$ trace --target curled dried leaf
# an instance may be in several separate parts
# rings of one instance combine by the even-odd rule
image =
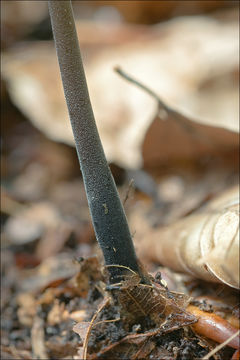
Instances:
[[[147,243],[148,249],[150,249],[152,259],[176,271],[189,273],[195,277],[203,279],[207,281],[222,282],[234,288],[239,288],[239,222],[239,191],[237,186],[224,193],[209,204],[202,212],[185,218],[168,227],[163,228],[153,231]]]

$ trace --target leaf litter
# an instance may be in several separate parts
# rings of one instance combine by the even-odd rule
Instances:
[[[234,337],[239,327],[238,292],[221,282],[217,284],[199,280],[190,275],[177,273],[164,266],[164,262],[152,257],[152,241],[157,230],[158,244],[165,225],[171,233],[175,221],[186,221],[186,230],[190,225],[188,216],[200,210],[202,216],[212,216],[205,211],[210,201],[236,183],[239,172],[237,164],[238,134],[236,123],[236,84],[235,77],[238,67],[232,39],[237,22],[221,24],[218,20],[199,18],[194,22],[181,19],[146,31],[145,27],[125,28],[121,25],[100,44],[104,31],[97,38],[84,35],[88,77],[100,130],[109,160],[122,167],[115,172],[124,174],[125,181],[116,176],[130,221],[139,258],[146,268],[145,275],[146,283],[142,283],[136,274],[131,272],[114,287],[109,286],[105,270],[94,254],[101,258],[95,241],[75,154],[72,148],[50,141],[47,136],[72,144],[72,138],[65,126],[66,114],[58,87],[52,47],[45,43],[32,45],[31,50],[27,50],[26,45],[6,52],[9,62],[2,72],[12,99],[25,115],[20,114],[8,98],[11,122],[4,125],[10,137],[7,150],[3,154],[3,159],[11,165],[4,170],[4,185],[2,245],[3,294],[1,306],[2,312],[2,358],[31,359],[35,358],[64,359],[179,359],[207,358],[223,360],[238,356],[230,346],[229,334],[222,328],[221,337],[222,348],[217,347],[217,339],[212,337],[211,327],[205,326],[209,335],[199,333],[196,324],[213,319],[215,327],[227,323]],[[175,51],[179,32],[191,34],[180,50],[193,55],[190,40],[198,33],[198,41],[204,49],[211,43],[221,54],[214,68],[199,50],[192,58],[203,71],[195,72],[196,66],[187,67],[192,71],[175,68],[175,86],[166,88],[167,81],[160,82],[156,75],[159,68],[158,53],[163,66],[162,54],[166,52],[164,48]],[[112,70],[118,64],[129,74],[156,92],[157,99],[119,78]],[[26,97],[23,90],[21,102],[16,79],[25,87],[27,76],[29,86],[39,84],[38,92],[49,88],[48,97],[41,102],[38,97]],[[229,235],[220,229],[227,225],[224,216],[214,240],[224,240]],[[169,111],[168,121],[161,120],[167,113],[157,107],[161,98]],[[169,78],[175,65],[165,60],[164,72]],[[236,265],[234,261],[229,261],[224,268],[233,277]],[[79,32],[91,33],[93,24],[79,24]],[[134,196],[130,195],[128,182],[133,177],[136,188]],[[103,88],[103,79],[106,92],[111,95],[103,99],[99,90]],[[26,117],[47,135],[43,135],[26,121]],[[226,41],[218,48],[219,30]],[[105,118],[101,118],[102,108],[109,108]],[[215,260],[219,252],[204,260]],[[59,120],[52,131],[51,127],[55,118]],[[206,43],[206,35],[211,33],[210,42]],[[178,231],[170,236],[177,241]],[[47,68],[39,59],[47,60]],[[146,72],[146,60],[151,65]],[[179,84],[185,85],[179,92]],[[188,31],[194,26],[196,32]],[[234,249],[230,255],[234,258]]]

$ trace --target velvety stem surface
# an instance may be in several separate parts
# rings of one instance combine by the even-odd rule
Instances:
[[[79,46],[72,9],[71,1],[53,1],[49,0],[49,8],[52,26],[65,96],[67,104],[76,146],[91,215],[97,239],[103,252],[106,265],[111,265],[115,264],[127,267],[137,272],[139,272],[136,256],[125,213],[118,195],[115,183],[107,163],[95,121],[89,96],[85,75],[81,58]],[[109,271],[111,276],[111,282],[115,282],[119,280],[118,275],[123,274],[123,268],[113,267],[109,267]]]

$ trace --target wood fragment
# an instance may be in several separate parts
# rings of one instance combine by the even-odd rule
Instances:
[[[31,333],[32,348],[34,356],[34,359],[49,359],[45,345],[44,332],[44,321],[39,317],[37,315],[34,319],[32,328]]]
[[[213,313],[209,313],[201,310],[197,307],[190,304],[187,309],[190,313],[196,316],[198,320],[195,324],[192,325],[192,328],[199,334],[221,343],[225,343],[227,341],[227,345],[237,349],[239,348],[239,331],[234,327],[227,321],[219,316]]]

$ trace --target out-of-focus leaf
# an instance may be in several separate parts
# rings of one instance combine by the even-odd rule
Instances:
[[[30,31],[33,27],[36,24],[43,20],[47,13],[47,3],[42,1],[37,2],[27,1],[3,1],[1,5],[1,14],[2,26],[1,41],[3,46],[8,46],[20,39]]]
[[[111,1],[107,0],[96,0],[91,2],[93,6],[98,7],[104,6],[107,7],[113,7],[117,9],[126,21],[137,23],[139,22],[144,23],[154,23],[163,19],[174,16],[177,16],[203,13],[223,8],[236,6],[236,2],[235,4],[234,1],[214,1],[210,0],[206,1],[200,0],[195,0],[194,2],[184,1],[179,2],[178,0],[164,1],[139,1],[135,1],[125,2],[114,0]]]
[[[91,285],[93,281],[98,281],[103,280],[103,278],[99,268],[99,262],[96,256],[93,256],[86,259],[85,259],[80,262],[80,269],[73,280],[74,285],[77,289],[79,296],[84,297],[86,297],[89,292]]]
[[[90,322],[80,322],[76,324],[75,324],[73,328],[73,331],[79,335],[81,339],[82,343],[83,343],[86,337],[86,335],[90,325]]]
[[[56,228],[60,223],[60,217],[58,212],[56,208],[47,202],[41,202],[33,205],[28,208],[27,207],[19,211],[17,210],[14,216],[10,217],[6,223],[5,228],[5,233],[11,243],[18,244],[25,244],[29,242],[33,241],[39,238],[43,235],[47,228]]]
[[[52,257],[46,259],[37,267],[33,270],[26,271],[24,275],[25,275],[24,279],[19,283],[21,291],[27,291],[32,292],[36,291],[41,291],[51,285],[52,283],[65,280],[70,278],[77,273],[77,266],[73,262],[72,255],[66,253],[62,253]]]
[[[237,146],[238,118],[238,21],[226,22],[203,17],[177,19],[153,27],[144,34],[140,31],[140,35],[120,45],[111,45],[93,49],[87,45],[83,54],[90,93],[97,123],[108,160],[129,168],[139,168],[144,163],[160,162],[172,158],[200,156],[204,153],[218,150],[223,144],[224,150]],[[53,139],[73,145],[73,139],[67,116],[53,45],[48,43],[31,44],[31,48],[25,45],[6,54],[3,64],[3,75],[7,82],[9,91],[13,100],[35,125]],[[158,94],[168,106],[174,109],[176,114],[181,117],[186,126],[192,125],[199,134],[198,140],[176,121],[169,120],[165,122],[155,119],[157,108],[156,101],[142,90],[128,84],[114,73],[113,69],[117,64]],[[81,35],[81,25],[78,25],[79,33]]]

